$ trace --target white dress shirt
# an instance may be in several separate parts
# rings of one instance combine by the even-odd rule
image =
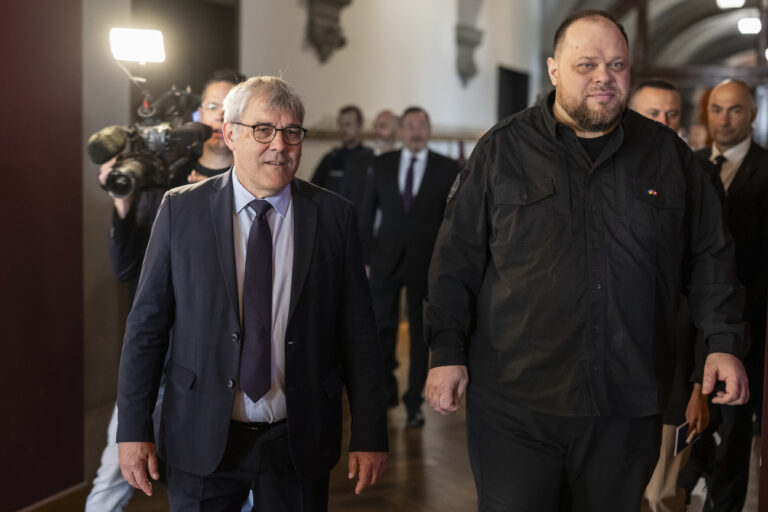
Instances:
[[[401,195],[404,194],[407,174],[412,158],[415,156],[417,160],[414,166],[413,180],[412,197],[416,198],[419,189],[425,173],[428,154],[428,150],[426,147],[417,153],[410,152],[407,148],[403,147],[401,153],[399,168],[398,181],[399,188]]]
[[[289,185],[274,196],[265,198],[272,206],[266,216],[272,235],[273,259],[272,313],[271,342],[271,390],[256,402],[250,400],[238,385],[232,415],[233,420],[245,422],[274,422],[286,418],[287,413],[284,389],[285,357],[284,343],[289,311],[292,270],[294,248],[292,199]],[[256,198],[241,184],[234,169],[232,175],[234,198],[233,227],[236,272],[241,323],[242,319],[243,287],[248,237],[255,214],[248,204]]]
[[[726,159],[723,163],[720,172],[720,177],[726,192],[730,186],[748,151],[751,144],[751,137],[749,136],[736,145],[721,153],[715,144],[712,145],[712,150],[710,160],[716,164],[717,157],[722,154]]]

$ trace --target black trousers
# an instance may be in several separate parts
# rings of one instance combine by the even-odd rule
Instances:
[[[630,512],[639,510],[642,495],[658,459],[662,423],[660,415],[639,418],[607,417],[563,417],[547,415],[507,403],[498,404],[479,396],[470,389],[467,401],[467,421],[469,454],[478,494],[478,511],[483,512],[546,512],[569,511],[582,512],[615,511]]]
[[[395,355],[399,318],[401,288],[406,287],[406,305],[409,324],[410,342],[410,364],[408,376],[408,388],[403,396],[403,401],[409,413],[417,412],[423,401],[423,390],[426,380],[428,367],[428,349],[423,336],[423,303],[427,293],[427,281],[412,283],[397,277],[383,279],[372,276],[369,282],[384,362],[385,380],[385,391],[388,403],[396,403],[398,392],[394,371],[398,364]]]
[[[740,512],[745,504],[748,484],[751,449],[753,433],[753,414],[755,406],[751,397],[749,403],[738,406],[727,406],[709,405],[712,409],[712,421],[700,440],[691,447],[691,458],[679,476],[679,483],[689,495],[695,486],[700,476],[704,476],[707,483],[707,495],[703,509],[706,512]],[[720,445],[716,444],[713,438],[715,431],[721,437]]]
[[[296,473],[290,454],[287,423],[278,424],[263,432],[255,432],[233,422],[230,428],[224,456],[218,468],[211,475],[199,476],[184,472],[172,466],[168,466],[168,494],[171,512],[239,512],[251,489],[254,496],[254,511],[303,512],[327,512],[329,478],[305,479]]]

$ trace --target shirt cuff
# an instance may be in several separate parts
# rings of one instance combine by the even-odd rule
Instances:
[[[467,362],[464,348],[465,344],[465,336],[461,331],[455,330],[445,330],[436,334],[431,341],[431,355],[430,368],[442,366],[457,365],[467,366]]]

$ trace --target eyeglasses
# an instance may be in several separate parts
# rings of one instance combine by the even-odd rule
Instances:
[[[266,144],[273,141],[278,131],[282,132],[284,142],[289,145],[296,145],[301,144],[307,132],[306,128],[295,126],[290,126],[281,129],[267,123],[259,123],[252,125],[245,124],[240,122],[232,121],[233,124],[251,128],[254,138],[257,142]]]
[[[223,105],[215,102],[207,102],[202,105],[204,110],[213,111],[218,111],[222,109]]]

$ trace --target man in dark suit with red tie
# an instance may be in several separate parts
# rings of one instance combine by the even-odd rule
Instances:
[[[381,383],[382,366],[353,204],[296,177],[304,134],[304,106],[292,87],[277,77],[255,77],[233,88],[224,103],[223,137],[234,156],[234,169],[217,177],[167,192],[159,209],[145,257],[136,297],[127,324],[118,382],[118,439],[121,468],[128,483],[151,494],[150,478],[158,479],[157,455],[167,461],[170,510],[238,510],[249,491],[253,489],[255,510],[284,511],[327,511],[329,472],[341,455],[342,390],[346,385],[352,418],[349,463],[350,476],[359,474],[356,492],[374,483],[384,469],[387,455],[386,413]],[[166,388],[158,440],[154,439],[151,417],[161,373],[166,373]]]
[[[735,259],[737,276],[747,291],[744,318],[750,325],[751,345],[744,362],[750,385],[750,401],[746,404],[733,407],[718,407],[710,431],[716,430],[722,440],[717,447],[708,435],[693,447],[694,466],[698,465],[715,451],[714,468],[708,479],[707,511],[740,511],[745,503],[749,474],[749,462],[754,428],[760,426],[762,402],[766,330],[766,311],[768,304],[768,152],[752,140],[752,127],[757,111],[752,92],[746,83],[736,80],[726,80],[715,87],[709,96],[707,117],[713,145],[697,152],[698,156],[711,162],[725,193],[724,214],[735,245]],[[758,419],[753,427],[753,413]],[[694,483],[693,478],[689,478],[688,487]],[[693,467],[683,472],[696,471]]]
[[[423,389],[427,373],[428,350],[423,338],[423,317],[422,304],[427,292],[427,274],[432,251],[442,219],[448,194],[459,169],[456,161],[429,150],[427,146],[431,133],[430,119],[426,111],[418,107],[409,107],[401,117],[402,149],[383,154],[374,160],[367,190],[361,209],[361,234],[369,268],[371,292],[383,351],[387,402],[390,407],[398,403],[397,383],[393,374],[396,365],[395,352],[400,306],[400,291],[405,286],[410,338],[410,364],[407,390],[403,397],[408,416],[407,423],[408,427],[421,427],[424,421],[421,409]]]

